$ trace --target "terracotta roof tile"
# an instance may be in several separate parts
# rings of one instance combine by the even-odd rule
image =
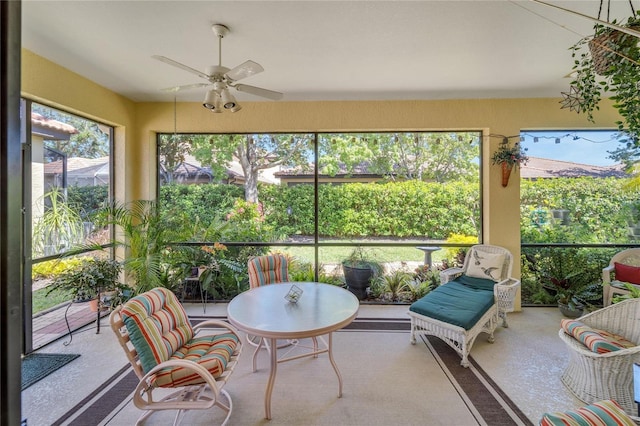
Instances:
[[[46,118],[40,114],[33,112],[31,114],[32,124],[34,124],[57,131],[66,132],[64,133],[75,134],[79,132],[74,126],[55,120]]]
[[[600,177],[598,178],[611,177],[624,178],[628,176],[621,164],[610,166],[597,166],[537,157],[529,157],[529,162],[525,165],[521,166],[520,175],[522,179],[548,178],[569,177]]]

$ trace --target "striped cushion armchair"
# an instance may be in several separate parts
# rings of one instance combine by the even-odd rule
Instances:
[[[215,405],[227,412],[223,425],[230,418],[232,405],[230,396],[223,388],[237,363],[242,345],[236,330],[225,322],[213,320],[201,322],[193,328],[183,307],[172,292],[163,288],[156,288],[133,298],[113,311],[110,317],[110,324],[140,381],[135,391],[133,400],[136,407],[145,411],[136,424],[139,424],[156,410],[178,410],[173,424],[178,424],[187,409],[209,409]],[[154,391],[159,388],[176,388],[175,392],[154,397]],[[197,334],[204,328],[222,329],[217,334],[205,335]],[[222,395],[227,401],[221,400]]]
[[[274,283],[289,282],[288,265],[287,259],[284,255],[278,254],[273,254],[269,255],[252,257],[248,262],[248,272],[250,288],[253,288]]]

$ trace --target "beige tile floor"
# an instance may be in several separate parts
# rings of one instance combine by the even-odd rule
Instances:
[[[536,425],[543,412],[569,409],[583,405],[564,388],[559,378],[567,363],[567,351],[557,335],[561,315],[556,308],[536,308],[523,308],[523,310],[509,315],[509,328],[497,328],[495,343],[491,344],[481,335],[474,345],[472,356],[479,364],[529,418]],[[30,426],[49,425],[110,377],[125,364],[124,356],[109,328],[107,319],[103,317],[101,334],[95,334],[95,327],[75,333],[73,343],[67,346],[62,345],[63,339],[46,346],[41,352],[81,353],[81,357],[22,392],[22,411]],[[406,318],[407,306],[388,306],[362,305],[359,314],[359,318]],[[207,307],[207,315],[226,315],[226,304],[209,303]],[[202,304],[186,304],[189,315],[203,316]]]

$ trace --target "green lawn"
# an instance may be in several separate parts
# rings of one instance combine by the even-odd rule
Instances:
[[[409,261],[422,262],[424,259],[424,253],[420,250],[414,247],[365,247],[366,251],[372,253],[375,260],[382,262]],[[343,260],[349,256],[353,249],[352,247],[321,247],[319,250],[319,260],[321,264],[339,264]],[[277,250],[289,253],[298,258],[308,262],[313,262],[314,258],[314,247],[285,247]],[[433,253],[432,258],[434,262],[441,261],[445,256],[445,249]]]
[[[47,295],[47,289],[43,288],[35,291],[32,294],[32,300],[33,314],[43,311],[49,308],[68,301],[72,299],[70,292],[66,292],[57,290],[52,291]]]

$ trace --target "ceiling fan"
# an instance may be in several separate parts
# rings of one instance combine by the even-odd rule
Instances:
[[[254,86],[243,84],[237,84],[238,81],[264,71],[263,67],[254,61],[248,60],[232,69],[222,66],[222,40],[229,32],[229,28],[221,24],[212,24],[212,30],[218,39],[218,46],[219,60],[217,66],[208,66],[205,73],[163,56],[155,55],[152,58],[194,74],[208,81],[208,83],[199,83],[162,89],[166,91],[176,92],[183,90],[210,86],[214,87],[207,91],[203,106],[213,112],[221,112],[225,109],[234,112],[238,111],[242,108],[227,88],[232,87],[239,91],[277,101],[283,97],[282,93]]]

